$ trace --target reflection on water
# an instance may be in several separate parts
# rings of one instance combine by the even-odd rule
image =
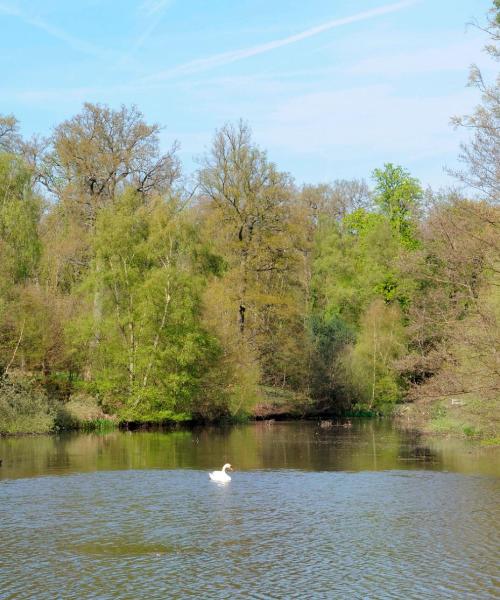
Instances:
[[[399,430],[386,421],[354,420],[351,427],[332,425],[326,428],[314,422],[260,422],[226,428],[206,427],[190,431],[182,430],[167,432],[116,432],[105,434],[66,434],[58,436],[35,436],[11,438],[0,438],[0,456],[3,460],[0,479],[103,470],[144,469],[207,469],[220,468],[224,462],[230,462],[239,470],[272,469],[296,469],[318,471],[412,469],[441,470],[500,475],[499,451],[495,448],[482,448],[473,443],[459,440],[423,440],[415,435]]]
[[[313,423],[257,423],[225,429],[204,429],[166,433],[121,433],[0,439],[0,541],[0,598],[446,598],[498,598],[499,452],[459,442],[433,441],[431,445],[384,422],[364,421],[349,427],[321,427]],[[230,485],[219,486],[208,480],[207,471],[220,466],[229,461],[237,468]]]

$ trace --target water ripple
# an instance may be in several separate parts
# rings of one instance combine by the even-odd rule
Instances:
[[[238,472],[230,486],[215,487],[204,472],[193,470],[103,472],[15,481],[0,487],[1,523],[0,598],[171,598],[451,598],[499,598],[498,479],[442,473],[412,471],[409,478],[398,472],[349,473],[285,471]]]

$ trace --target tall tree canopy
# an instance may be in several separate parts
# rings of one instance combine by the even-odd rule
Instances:
[[[77,211],[88,227],[93,227],[99,209],[113,202],[116,195],[129,186],[144,195],[152,193],[164,193],[170,190],[179,173],[179,164],[175,154],[175,145],[167,154],[162,154],[159,148],[159,125],[147,125],[137,107],[129,108],[122,106],[120,110],[113,110],[105,106],[86,103],[81,113],[57,126],[51,138],[49,147],[40,166],[41,179],[45,186],[68,206]]]

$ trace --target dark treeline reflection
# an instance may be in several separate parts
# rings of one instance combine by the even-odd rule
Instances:
[[[492,474],[500,472],[499,465],[490,459],[491,450],[456,440],[423,440],[414,434],[399,430],[386,421],[353,421],[334,423],[324,428],[317,422],[260,422],[223,428],[215,427],[158,432],[114,432],[106,434],[69,434],[54,436],[7,438],[0,440],[0,455],[3,459],[0,479],[104,470],[151,469],[197,469],[206,470],[221,466],[223,462],[230,461],[237,471],[261,469],[296,469],[318,471],[348,471],[410,469],[425,469]]]

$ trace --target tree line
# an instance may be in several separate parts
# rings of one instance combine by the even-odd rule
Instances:
[[[14,431],[29,417],[35,431],[53,423],[58,410],[79,398],[92,398],[100,410],[126,421],[155,422],[193,418],[212,419],[251,414],[256,405],[281,397],[290,405],[318,412],[390,413],[400,402],[466,395],[488,414],[499,392],[498,325],[500,305],[498,293],[499,81],[487,86],[477,68],[472,70],[472,83],[481,89],[482,102],[474,114],[455,122],[472,130],[472,140],[460,150],[463,169],[455,174],[468,188],[442,191],[427,189],[403,167],[388,163],[370,173],[369,180],[337,180],[330,184],[298,185],[289,173],[281,172],[254,140],[246,122],[228,123],[218,130],[194,177],[185,178],[175,144],[165,153],[159,145],[160,126],[148,123],[136,107],[113,108],[87,102],[78,114],[54,128],[49,138],[22,139],[14,116],[0,116],[0,421]],[[487,28],[494,40],[498,40],[499,15],[497,1]],[[498,59],[495,44],[488,51]]]

